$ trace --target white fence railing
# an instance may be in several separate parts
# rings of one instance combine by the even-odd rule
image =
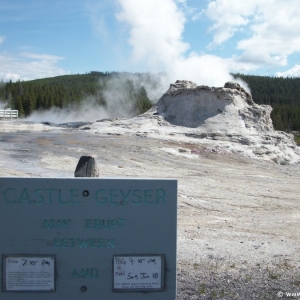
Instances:
[[[4,109],[6,110],[1,109],[0,112],[0,120],[1,118],[5,120],[8,119],[12,120],[14,118],[18,119],[18,110]]]

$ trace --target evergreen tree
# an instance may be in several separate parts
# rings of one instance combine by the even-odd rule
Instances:
[[[22,96],[17,95],[19,96],[16,96],[15,104],[15,108],[19,111],[19,117],[23,117],[24,115],[24,111],[22,102],[21,97]]]

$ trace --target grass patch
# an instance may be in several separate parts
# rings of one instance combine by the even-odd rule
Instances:
[[[200,264],[196,263],[193,264],[194,269],[198,269],[200,266]]]
[[[204,284],[203,284],[199,287],[198,291],[200,295],[206,294],[205,293],[206,289],[206,285]]]
[[[268,270],[269,278],[273,280],[278,280],[279,279],[280,275],[273,271],[272,270]]]
[[[300,287],[300,279],[297,279],[293,281],[292,284],[295,286]]]
[[[214,298],[216,298],[218,295],[216,291],[212,291],[211,293],[211,297]]]
[[[225,296],[225,291],[223,290],[221,290],[219,297],[222,298],[226,297]]]
[[[293,132],[294,136],[294,139],[298,146],[299,145],[300,147],[300,132]]]

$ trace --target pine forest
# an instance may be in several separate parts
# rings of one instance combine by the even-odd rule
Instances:
[[[108,93],[117,89],[122,93],[122,103],[115,105],[121,105],[129,107],[129,111],[131,116],[137,115],[146,111],[152,106],[152,102],[149,100],[145,86],[156,89],[159,81],[149,73],[102,72],[93,71],[89,73],[79,75],[67,75],[29,81],[21,81],[4,83],[3,80],[0,84],[0,101],[5,103],[6,107],[19,110],[19,116],[24,117],[29,116],[33,111],[45,110],[55,107],[60,108],[64,108],[80,106],[85,101],[91,101],[91,99],[97,104],[106,107],[109,105],[109,100]],[[267,77],[238,74],[231,74],[236,78],[240,78],[247,83],[251,91],[254,102],[258,104],[267,104],[272,106],[273,110],[271,116],[273,123],[275,129],[289,132],[296,131],[300,131],[300,78],[289,78]]]

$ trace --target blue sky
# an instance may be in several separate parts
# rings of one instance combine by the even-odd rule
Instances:
[[[5,81],[28,80],[65,74],[85,73],[93,70],[100,71],[159,72],[164,71],[170,75],[169,80],[183,79],[192,80],[199,84],[223,84],[229,77],[229,72],[239,72],[245,74],[277,76],[300,76],[300,6],[299,0],[284,1],[280,0],[154,0],[68,0],[61,1],[53,0],[0,0],[0,77]]]

